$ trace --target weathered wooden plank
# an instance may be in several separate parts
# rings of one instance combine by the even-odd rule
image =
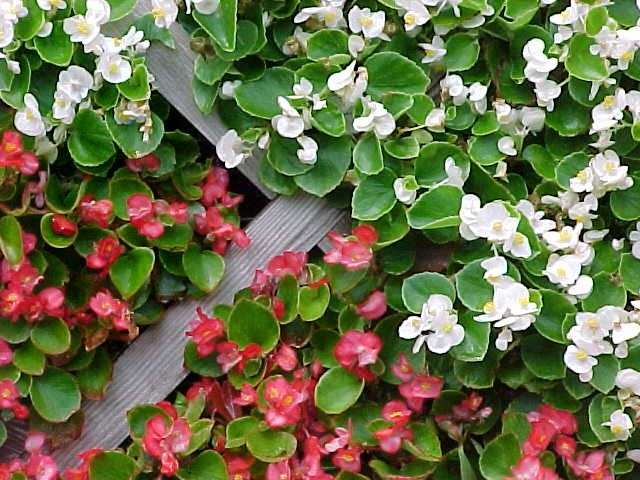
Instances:
[[[232,249],[226,257],[226,275],[216,292],[200,301],[185,301],[170,308],[162,321],[146,330],[116,361],[114,367],[114,382],[107,391],[106,397],[98,402],[84,402],[85,424],[82,436],[70,446],[53,453],[62,468],[75,464],[77,453],[92,447],[115,448],[128,436],[125,412],[137,404],[155,402],[167,397],[188,373],[183,367],[183,350],[187,340],[184,333],[194,316],[195,306],[200,305],[209,310],[214,304],[231,302],[235,292],[249,284],[255,269],[263,266],[269,258],[285,250],[311,250],[343,216],[343,212],[328,207],[324,201],[304,195],[298,195],[293,197],[279,197],[266,207],[249,226],[247,231],[252,240],[251,246],[244,250]]]
[[[24,443],[26,436],[28,426],[26,422],[22,421],[14,420],[6,423],[7,431],[7,441],[0,449],[0,462],[4,462],[17,456],[21,455],[24,450]]]

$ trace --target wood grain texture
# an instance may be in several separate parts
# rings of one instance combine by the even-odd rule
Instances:
[[[328,207],[324,201],[307,196],[299,195],[291,197],[279,197],[266,207],[249,226],[247,231],[252,240],[251,246],[244,250],[233,248],[226,257],[226,272],[223,281],[214,293],[199,301],[187,300],[170,308],[162,320],[145,331],[116,361],[114,367],[114,383],[110,386],[104,399],[96,402],[86,401],[83,405],[85,420],[83,435],[67,447],[53,453],[61,469],[75,464],[77,453],[92,447],[115,448],[129,435],[125,412],[139,403],[152,403],[166,398],[185,377],[188,373],[183,367],[183,350],[187,340],[185,333],[198,305],[209,311],[214,304],[231,302],[236,291],[249,285],[255,269],[264,266],[268,259],[285,250],[307,251],[314,247],[343,216],[343,212]]]

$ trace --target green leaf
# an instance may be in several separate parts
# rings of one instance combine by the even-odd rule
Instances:
[[[485,479],[490,480],[500,480],[511,475],[511,468],[517,464],[521,457],[520,446],[517,438],[515,435],[508,433],[499,436],[487,444],[480,456],[480,470]]]
[[[40,220],[40,232],[44,241],[49,245],[55,248],[67,248],[73,244],[77,236],[77,232],[70,236],[60,235],[54,232],[53,227],[53,223],[54,213],[49,213],[42,216]]]
[[[62,319],[55,317],[48,317],[35,325],[31,332],[31,340],[36,347],[43,352],[50,355],[56,355],[64,353],[69,349],[71,342],[71,335],[66,323]]]
[[[260,79],[243,83],[235,89],[234,94],[237,104],[242,110],[251,115],[260,118],[269,119],[281,113],[281,109],[278,105],[277,100],[279,96],[288,96],[292,94],[295,80],[295,76],[292,71],[282,67],[275,67],[267,70]]]
[[[236,42],[233,50],[227,51],[215,43],[214,44],[214,49],[219,57],[226,61],[236,61],[246,56],[253,51],[254,47],[258,41],[259,35],[258,27],[253,22],[243,19],[237,22]]]
[[[112,378],[113,364],[106,350],[101,348],[97,352],[89,366],[79,371],[77,377],[80,388],[84,396],[90,399],[97,400],[103,398],[106,390]]]
[[[287,432],[272,430],[268,430],[264,431],[254,430],[247,435],[246,442],[247,450],[256,458],[261,461],[269,463],[275,463],[291,457],[295,453],[297,446],[296,438],[291,434]]]
[[[25,343],[13,352],[13,365],[22,372],[31,375],[41,375],[44,371],[46,362],[46,358],[43,352],[38,349],[31,341]]]
[[[419,314],[422,310],[423,305],[431,295],[438,294],[445,295],[455,302],[455,290],[453,285],[449,279],[441,274],[433,272],[425,272],[411,275],[403,281],[402,288],[402,298],[405,305],[409,311]]]
[[[246,442],[247,434],[259,427],[259,421],[256,417],[248,416],[244,417],[236,418],[229,422],[226,427],[226,435],[225,437],[226,441],[225,448],[237,448],[243,446]]]
[[[559,185],[567,189],[570,189],[570,182],[571,178],[575,177],[577,173],[585,168],[589,162],[589,157],[583,152],[575,152],[564,157],[557,165],[555,170],[556,180]]]
[[[215,378],[223,375],[224,373],[216,360],[216,355],[214,354],[204,357],[199,356],[196,349],[196,345],[192,342],[188,342],[185,347],[184,356],[184,363],[186,368],[190,371],[198,375]]]
[[[369,57],[365,63],[368,74],[368,80],[367,93],[380,99],[384,94],[393,93],[421,94],[424,93],[428,83],[426,75],[422,69],[412,61],[396,52],[381,52],[376,53]]]
[[[621,408],[620,402],[616,397],[599,394],[591,398],[588,410],[588,415],[589,425],[599,440],[603,443],[615,442],[616,439],[610,428],[601,424],[608,422],[612,413],[616,410]]]
[[[75,117],[71,129],[68,144],[69,151],[76,164],[88,167],[95,167],[101,165],[109,160],[116,152],[111,135],[104,120],[92,109],[81,109]]]
[[[397,138],[386,141],[383,146],[385,153],[394,158],[404,160],[412,159],[418,156],[420,148],[419,144],[415,137],[409,137]]]
[[[374,175],[381,172],[384,167],[384,162],[380,143],[376,135],[372,132],[368,132],[360,137],[353,151],[353,162],[357,170],[366,175]]]
[[[66,421],[80,408],[81,396],[77,382],[70,374],[56,367],[49,366],[41,376],[32,377],[31,398],[33,406],[38,414],[43,418],[49,422],[58,423]]]
[[[221,0],[217,9],[214,13],[207,15],[203,15],[196,10],[192,14],[194,19],[212,38],[223,50],[230,52],[234,50],[236,45],[237,5],[237,0]]]
[[[14,35],[16,39],[25,41],[30,40],[41,30],[45,22],[45,15],[43,10],[38,5],[36,0],[24,0],[23,5],[28,11],[27,15],[20,18],[15,26]]]
[[[285,138],[278,135],[273,135],[269,144],[267,155],[267,160],[276,171],[284,175],[293,176],[302,174],[312,169],[314,165],[301,162],[297,156],[297,152],[300,147],[296,139]]]
[[[486,135],[479,137],[471,137],[469,141],[469,147],[468,149],[469,155],[473,161],[480,165],[486,166],[495,164],[504,159],[505,155],[499,151],[497,144],[502,136],[499,132],[492,134]]]
[[[597,390],[605,394],[609,393],[615,386],[616,376],[620,368],[620,362],[614,355],[600,355],[597,357],[598,363],[593,369],[593,376],[589,383]]]
[[[450,353],[452,357],[459,361],[468,362],[481,362],[487,353],[490,341],[491,325],[487,322],[479,322],[475,320],[473,312],[464,312],[459,319],[459,323],[463,326],[465,333],[462,343],[452,348]]]
[[[545,180],[555,180],[555,169],[556,161],[546,149],[541,145],[535,144],[531,144],[524,149],[522,155],[523,159],[529,162],[536,173]]]
[[[448,158],[452,158],[456,166],[461,169],[463,178],[465,178],[469,175],[470,165],[469,157],[458,146],[445,142],[431,142],[421,149],[415,164],[415,175],[416,179],[421,186],[427,187],[431,187],[447,178],[447,174],[445,170],[445,165]]]
[[[224,61],[219,56],[210,57],[206,57],[202,55],[199,55],[194,62],[194,74],[199,81],[207,85],[212,86],[216,85],[224,76],[229,69],[233,64],[232,62]]]
[[[143,101],[149,99],[150,95],[150,88],[148,76],[148,70],[144,64],[139,64],[134,69],[131,77],[127,81],[117,84],[118,91],[126,98],[133,101]]]
[[[22,261],[23,255],[22,228],[16,217],[9,215],[5,215],[0,220],[0,251],[4,257],[8,260],[11,265],[17,265]]]
[[[169,417],[168,414],[158,406],[150,404],[140,404],[142,405],[137,405],[127,412],[127,419],[129,426],[131,438],[140,439],[144,434],[146,428],[146,424],[148,420],[157,415],[164,416],[168,421]]]
[[[351,139],[347,136],[336,138],[321,135],[317,135],[317,142],[320,146],[317,161],[313,168],[308,172],[294,177],[296,183],[300,188],[308,193],[319,197],[323,197],[336,188],[342,181],[351,163]]]
[[[34,39],[34,46],[41,58],[46,62],[53,64],[57,66],[64,67],[69,65],[73,56],[74,48],[69,36],[63,31],[63,21],[55,21],[50,35],[46,37],[40,37],[36,36]]]
[[[362,392],[364,387],[364,381],[341,367],[334,367],[325,372],[321,377],[316,385],[314,397],[316,406],[325,413],[332,414],[338,414],[347,410],[356,403]]]
[[[590,47],[596,42],[584,33],[577,33],[570,39],[568,56],[565,61],[565,67],[570,75],[582,80],[592,82],[598,82],[602,81],[608,77],[608,71],[604,59],[597,55],[593,55],[590,51]]]
[[[574,137],[588,132],[591,125],[591,109],[576,102],[572,99],[568,92],[564,92],[556,101],[554,111],[546,113],[545,124],[554,130],[560,135],[566,137]]]
[[[300,287],[298,293],[297,310],[302,320],[307,321],[317,320],[323,316],[329,304],[330,298],[331,297],[329,288],[326,284],[315,288],[307,286]]]
[[[340,137],[346,133],[346,120],[344,115],[334,104],[329,103],[326,108],[319,110],[311,111],[311,125],[319,131],[327,135],[334,137]]]
[[[562,329],[562,325],[565,315],[577,312],[575,307],[564,295],[554,291],[548,290],[540,290],[542,297],[542,307],[533,325],[542,336],[556,343],[564,344],[568,343]]]
[[[142,193],[153,199],[153,192],[146,183],[136,178],[114,178],[109,184],[109,199],[112,201],[114,214],[119,218],[123,220],[129,220],[127,201],[130,196],[136,193]]]
[[[155,25],[155,19],[152,14],[148,14],[135,19],[134,25],[136,28],[144,33],[144,39],[152,42],[155,41],[159,41],[167,47],[171,49],[175,49],[175,41],[170,29],[162,28]]]
[[[11,344],[18,344],[23,342],[30,337],[30,325],[23,319],[19,319],[15,322],[3,317],[0,317],[0,337]]]
[[[122,151],[128,158],[138,158],[153,152],[157,149],[161,142],[164,135],[164,124],[161,118],[153,112],[151,115],[151,132],[146,142],[140,130],[140,124],[135,122],[128,124],[121,125],[116,122],[112,111],[107,116],[107,127],[114,141]]]
[[[352,199],[352,217],[359,220],[368,221],[376,220],[392,210],[396,203],[396,198],[393,185],[396,177],[392,170],[388,169],[384,169],[381,173],[363,178],[355,189]]]
[[[593,276],[593,289],[590,295],[582,301],[582,306],[584,311],[594,312],[601,307],[607,305],[612,305],[621,307],[625,307],[627,300],[626,289],[621,285],[609,274],[604,271]]]
[[[271,311],[260,304],[246,299],[242,299],[235,306],[232,311],[228,321],[228,334],[229,340],[236,342],[241,349],[252,343],[260,345],[263,353],[267,353],[277,346],[280,334],[280,329],[279,324]]]
[[[92,458],[89,467],[89,480],[133,480],[136,470],[136,464],[134,460],[125,454],[118,451],[105,451],[99,453]]]
[[[640,260],[635,258],[632,254],[626,253],[622,255],[620,266],[620,275],[622,278],[623,285],[628,292],[636,295],[640,293]]]
[[[341,30],[333,29],[321,29],[310,36],[307,41],[307,57],[312,60],[318,61],[330,57],[334,55],[345,54],[349,55],[348,44],[348,35]]]
[[[463,33],[457,33],[448,37],[445,47],[447,51],[443,60],[447,71],[452,72],[468,70],[477,62],[480,51],[480,47],[477,38],[469,34]]]
[[[459,213],[463,192],[459,188],[447,185],[442,185],[431,190],[421,195],[407,213],[409,223],[413,228],[422,230],[456,226],[460,224]]]
[[[612,192],[609,198],[612,212],[619,219],[627,221],[632,221],[640,219],[640,177],[633,177],[634,182],[632,186],[624,190],[616,190]]]
[[[412,440],[406,441],[405,448],[407,450],[418,459],[429,461],[438,461],[442,455],[441,445],[438,436],[438,431],[433,420],[428,419],[423,423],[415,422],[410,424],[410,428],[413,434]]]
[[[493,287],[484,278],[485,271],[481,264],[484,259],[479,259],[464,266],[455,276],[456,288],[459,298],[463,305],[476,312],[482,312],[485,304],[493,299]]]
[[[180,468],[176,476],[182,480],[228,480],[228,475],[225,461],[219,453],[213,450],[207,450],[202,452],[190,462],[187,466]]]
[[[216,84],[211,86],[199,81],[197,77],[193,77],[192,80],[192,94],[197,107],[205,115],[210,114],[213,110],[214,105],[218,95],[218,85]]]
[[[533,334],[523,338],[521,344],[521,356],[524,363],[529,371],[539,378],[547,380],[560,380],[564,378],[566,372],[566,368],[563,358],[565,347],[559,344],[551,342],[538,335]]]
[[[152,249],[145,247],[137,247],[119,257],[117,261],[112,264],[109,270],[109,276],[116,288],[125,299],[129,299],[144,286],[144,284],[148,281],[155,262],[155,255]]]
[[[195,244],[191,244],[184,253],[182,259],[184,270],[189,280],[201,290],[205,292],[210,292],[214,290],[222,279],[225,269],[224,259],[218,254],[210,250],[201,250],[199,246]]]

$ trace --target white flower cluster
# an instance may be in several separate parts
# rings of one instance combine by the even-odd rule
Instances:
[[[547,111],[553,111],[554,107],[554,100],[560,96],[561,90],[561,86],[553,80],[548,79],[548,74],[558,66],[558,60],[555,58],[549,58],[544,51],[546,46],[543,40],[538,38],[533,38],[525,44],[523,51],[523,56],[526,62],[524,70],[524,74],[527,79],[535,85],[534,91],[536,95],[538,105],[547,109]]]
[[[84,15],[80,14],[67,18],[63,22],[64,32],[70,36],[72,42],[83,43],[85,52],[96,54],[96,73],[107,82],[115,84],[127,81],[132,75],[132,68],[130,60],[121,54],[125,52],[129,56],[135,53],[144,52],[149,47],[149,42],[143,40],[143,32],[137,30],[133,27],[121,38],[115,38],[106,36],[101,33],[101,27],[109,21],[111,11],[109,3],[104,0],[87,0],[87,10]]]
[[[462,77],[456,74],[452,74],[444,77],[440,82],[441,94],[443,99],[452,98],[453,104],[457,106],[461,105],[468,101],[475,112],[481,115],[485,113],[487,109],[487,95],[488,87],[478,82],[474,82],[468,87],[464,85]]]
[[[502,246],[503,251],[519,258],[529,258],[532,253],[528,238],[517,230],[520,220],[517,216],[512,216],[501,201],[493,201],[482,206],[479,198],[472,194],[466,194],[462,199],[459,215],[461,222],[459,229],[461,236],[468,241],[483,238],[496,245]]]
[[[629,188],[633,185],[633,179],[628,176],[628,167],[621,165],[620,159],[617,153],[612,150],[607,150],[597,154],[590,160],[589,165],[577,173],[570,181],[570,190],[576,193],[592,193],[597,198],[601,198],[608,192],[618,190],[623,190]]]
[[[72,65],[67,69],[60,72],[56,86],[56,90],[54,94],[53,117],[58,120],[67,125],[72,123],[76,113],[76,106],[82,102],[87,96],[94,83],[94,78],[87,70],[80,66]]]
[[[22,0],[2,0],[0,3],[0,48],[6,47],[13,42],[15,25],[16,25],[20,18],[24,17],[28,14],[28,10],[23,4]]]
[[[412,352],[417,353],[425,343],[432,353],[443,354],[463,341],[465,334],[464,328],[458,324],[457,312],[453,308],[453,303],[449,297],[441,294],[431,294],[423,305],[420,316],[411,316],[404,320],[399,329],[399,336],[404,339],[416,339]]]
[[[640,335],[640,310],[639,312],[640,302],[633,300],[634,311],[627,311],[622,308],[609,305],[603,306],[595,312],[578,312],[575,319],[577,324],[568,331],[567,338],[574,343],[567,347],[564,356],[564,362],[569,369],[578,374],[581,381],[586,382],[590,381],[593,376],[593,367],[598,364],[597,356],[613,354],[617,357],[624,358],[628,355],[628,341],[634,339]]]
[[[495,327],[501,329],[495,343],[497,349],[505,351],[513,339],[512,331],[524,331],[535,321],[536,315],[539,311],[539,306],[531,300],[529,291],[526,286],[507,275],[508,265],[506,259],[500,255],[483,260],[480,264],[485,271],[484,279],[493,286],[493,298],[483,306],[483,313],[473,318],[478,322],[492,322]]]

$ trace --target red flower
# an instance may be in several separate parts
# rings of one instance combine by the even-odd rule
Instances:
[[[166,476],[173,476],[178,471],[179,465],[175,454],[183,452],[188,448],[191,437],[191,431],[188,422],[182,418],[178,418],[176,411],[171,405],[161,401],[158,405],[166,411],[169,418],[164,415],[156,415],[149,419],[145,426],[145,431],[142,440],[143,449],[147,454],[160,460],[161,464],[161,473]]]
[[[209,172],[204,182],[201,187],[203,193],[201,199],[202,204],[206,206],[211,206],[228,195],[229,175],[228,171],[224,168],[214,167]]]
[[[306,393],[296,385],[287,381],[282,376],[268,380],[265,384],[264,389],[264,399],[267,405],[265,415],[265,420],[271,428],[278,428],[289,425],[294,425],[300,421],[302,412],[300,405],[306,400]]]
[[[229,341],[218,343],[216,350],[218,353],[216,360],[220,365],[225,374],[233,368],[237,371],[242,371],[246,365],[247,361],[258,357],[262,354],[262,350],[260,346],[256,344],[249,344],[242,351],[235,342]]]
[[[374,290],[365,300],[356,307],[356,312],[361,316],[370,321],[378,319],[384,315],[387,309],[386,296],[382,291]]]
[[[141,193],[135,193],[128,197],[127,202],[128,212],[132,226],[137,230],[139,234],[150,239],[156,239],[162,236],[164,232],[164,225],[155,217],[154,210],[154,204],[150,198],[146,195]]]
[[[286,275],[291,275],[296,278],[301,277],[304,272],[305,267],[307,263],[307,254],[304,252],[299,252],[287,251],[279,255],[272,258],[267,264],[267,271],[271,276],[277,280],[281,279]]]
[[[407,425],[413,412],[407,407],[406,403],[400,400],[392,400],[385,404],[382,410],[382,415],[384,419],[393,423],[397,427],[402,427]]]
[[[4,339],[0,338],[0,366],[5,366],[11,364],[13,357],[13,353],[10,346]]]
[[[64,471],[62,475],[63,480],[89,480],[89,467],[91,462],[95,456],[103,452],[103,450],[99,448],[93,448],[79,454],[77,455],[80,459],[80,465],[75,468],[70,468]]]
[[[213,250],[221,254],[225,253],[229,243],[232,242],[241,248],[245,248],[250,244],[250,240],[244,231],[238,226],[228,222],[223,216],[221,212],[217,206],[211,206],[206,209],[204,213],[194,215],[194,225],[197,233],[206,237],[207,241],[211,242]]]
[[[569,436],[565,435],[558,435],[555,441],[554,445],[554,449],[557,454],[562,458],[567,459],[572,457],[576,454],[577,443],[575,439]]]
[[[285,344],[281,344],[280,348],[277,351],[274,356],[274,359],[277,365],[283,370],[287,372],[290,372],[296,369],[298,364],[298,360],[296,352],[293,348]]]
[[[224,457],[227,466],[227,470],[229,475],[229,479],[234,480],[250,480],[251,476],[250,469],[256,460],[250,456],[243,456],[235,454],[226,454]]]
[[[27,152],[23,151],[22,138],[16,131],[5,131],[2,135],[0,142],[0,168],[8,168],[17,170],[24,175],[32,175],[38,171],[39,167],[39,162],[36,156],[31,152]]]
[[[233,402],[238,405],[245,406],[256,405],[258,397],[256,390],[249,384],[245,382],[242,387],[238,396],[234,398]]]
[[[550,444],[553,440],[557,432],[553,424],[547,421],[540,421],[532,424],[531,430],[527,439],[523,445],[523,452],[525,455],[536,456],[542,453]]]
[[[108,235],[98,240],[94,245],[94,251],[87,256],[86,260],[88,268],[98,270],[106,270],[125,252],[125,248],[120,244],[117,238]]]
[[[54,214],[52,218],[52,222],[51,224],[53,232],[60,236],[71,237],[77,233],[77,225],[73,222],[63,215],[59,214]]]
[[[328,236],[333,248],[325,254],[324,261],[329,264],[339,264],[350,270],[356,270],[368,266],[373,257],[371,247],[377,239],[377,233],[374,228],[368,225],[361,225],[353,230],[353,237],[344,237],[336,232],[330,232]]]
[[[129,311],[128,306],[124,301],[114,298],[108,290],[102,290],[94,295],[89,301],[89,305],[92,311],[99,317],[109,319],[116,330],[129,330],[131,326],[131,315]]]
[[[412,431],[405,427],[398,427],[394,425],[374,432],[374,437],[378,440],[380,448],[385,452],[391,454],[397,453],[401,448],[403,440],[411,440],[413,436]]]
[[[504,480],[557,480],[558,478],[557,474],[548,468],[543,466],[540,460],[535,456],[523,456],[520,460],[511,470],[513,477],[508,477]]]
[[[146,171],[153,172],[157,171],[161,165],[161,160],[153,153],[151,153],[139,158],[127,158],[126,163],[127,167],[132,171],[138,173],[144,170]]]
[[[367,381],[373,380],[376,375],[367,367],[376,363],[380,351],[382,347],[382,341],[374,332],[361,332],[356,330],[352,330],[345,333],[339,340],[334,348],[334,354],[341,366]]]
[[[206,357],[215,351],[217,344],[217,340],[224,335],[224,325],[223,321],[216,317],[208,317],[199,306],[196,310],[198,321],[191,322],[191,330],[185,334],[190,337],[196,345],[197,352],[200,357]]]
[[[29,457],[23,466],[24,472],[28,477],[37,480],[55,480],[58,476],[58,471],[56,463],[52,457],[42,454],[41,451],[44,445],[46,438],[44,434],[37,432],[29,433],[25,441],[25,450],[29,453]]]
[[[15,384],[10,379],[5,379],[0,381],[0,409],[8,409],[12,410],[15,417],[19,419],[26,419],[28,416],[28,409],[19,402],[20,394]]]
[[[343,448],[332,456],[332,463],[338,468],[342,470],[354,473],[359,473],[362,467],[361,462],[361,458],[362,449],[356,445],[351,447]]]
[[[529,413],[527,417],[532,424],[541,421],[546,421],[552,424],[558,433],[561,433],[567,435],[574,435],[577,431],[577,421],[574,415],[567,411],[557,409],[548,404],[541,404],[537,410]]]
[[[413,368],[409,362],[407,356],[402,352],[391,365],[391,370],[394,375],[402,382],[407,382],[412,379],[415,375]]]
[[[606,462],[606,452],[603,450],[595,450],[593,451],[584,451],[577,453],[574,458],[567,459],[567,462],[573,473],[579,478],[590,480],[603,480],[612,478],[610,470]]]
[[[434,399],[439,397],[444,383],[443,379],[439,377],[422,374],[416,376],[408,382],[404,383],[399,386],[399,392],[405,399],[410,408],[417,412],[421,411],[425,400],[430,399]]]
[[[21,312],[28,322],[34,323],[42,319],[45,315],[61,317],[64,312],[63,306],[64,300],[64,294],[61,289],[54,287],[49,287],[44,289],[37,294],[25,299],[21,306]]]
[[[25,295],[21,291],[20,287],[10,285],[6,288],[0,291],[0,315],[8,318],[15,323],[21,314],[21,308],[25,299]]]
[[[86,194],[81,199],[79,207],[79,214],[80,220],[86,223],[93,223],[102,228],[107,228],[110,223],[113,213],[113,205],[110,199],[95,200],[92,195]]]

